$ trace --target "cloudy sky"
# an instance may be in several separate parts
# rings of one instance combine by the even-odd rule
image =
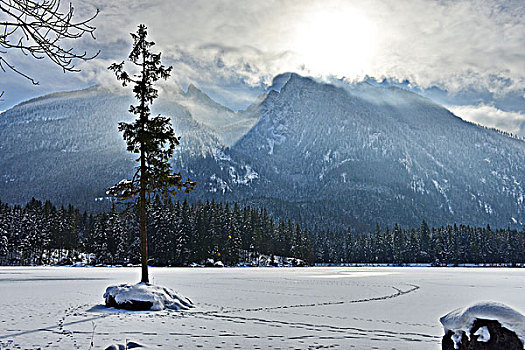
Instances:
[[[166,63],[175,66],[168,88],[186,87],[191,82],[219,101],[234,109],[244,108],[270,85],[275,75],[290,71],[326,80],[343,78],[349,82],[359,81],[367,77],[389,84],[400,85],[427,96],[444,105],[463,118],[525,136],[525,0],[474,0],[470,1],[426,0],[269,0],[217,1],[195,0],[113,0],[71,0],[79,19],[87,17],[98,8],[100,13],[93,23],[97,28],[95,41],[86,38],[73,44],[80,50],[102,51],[95,60],[77,63],[82,72],[65,74],[45,60],[36,61],[17,53],[9,52],[6,57],[41,83],[37,87],[12,73],[0,73],[0,89],[5,91],[0,109],[6,109],[23,100],[55,91],[78,89],[98,83],[109,85],[115,84],[114,76],[106,69],[109,64],[126,58],[131,44],[129,33],[135,31],[139,23],[146,24],[158,50],[162,52]]]

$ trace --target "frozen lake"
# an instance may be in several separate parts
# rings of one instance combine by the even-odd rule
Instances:
[[[504,303],[523,313],[525,309],[525,269],[485,268],[385,268],[381,267],[251,268],[150,268],[150,281],[172,288],[193,300],[197,308],[186,312],[169,311],[130,313],[103,308],[102,295],[109,284],[139,281],[139,268],[0,267],[0,349],[34,349],[38,348],[89,349],[92,338],[95,349],[104,349],[110,345],[133,341],[150,348],[221,349],[439,349],[443,332],[438,318],[454,309],[479,301],[490,300]]]

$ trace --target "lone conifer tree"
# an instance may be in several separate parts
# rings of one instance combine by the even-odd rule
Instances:
[[[140,24],[137,33],[131,33],[134,43],[129,59],[138,69],[138,73],[130,74],[124,70],[124,61],[112,64],[108,69],[114,71],[118,80],[122,81],[123,87],[133,83],[133,91],[139,104],[130,106],[129,112],[136,115],[137,119],[130,123],[119,122],[119,131],[123,132],[123,137],[127,143],[127,150],[140,155],[137,160],[140,164],[137,168],[132,180],[123,180],[116,185],[108,189],[108,193],[128,202],[138,206],[140,219],[142,282],[149,282],[148,271],[146,217],[146,209],[151,195],[157,193],[165,198],[174,195],[183,190],[187,193],[195,189],[196,183],[188,179],[184,182],[181,173],[172,173],[169,161],[173,154],[175,146],[179,145],[180,137],[176,137],[169,118],[159,115],[151,117],[150,106],[158,95],[158,91],[154,87],[154,83],[160,79],[167,79],[173,67],[164,67],[161,62],[161,54],[151,53],[150,48],[154,46],[154,42],[146,40],[147,32],[146,25]]]

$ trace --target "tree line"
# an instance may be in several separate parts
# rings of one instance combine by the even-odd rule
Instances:
[[[516,265],[525,263],[525,228],[521,231],[510,229],[493,229],[489,226],[483,228],[464,225],[449,225],[431,229],[424,220],[419,228],[405,229],[397,225],[383,229],[377,225],[373,233],[359,234],[349,230],[343,234],[327,231],[316,234],[312,238],[312,242],[316,248],[315,255],[315,261],[321,263],[381,263],[398,264],[421,263],[431,264],[436,266],[474,263],[479,264],[505,264]]]
[[[307,230],[289,221],[274,222],[265,209],[259,209],[206,201],[190,205],[187,201],[182,202],[167,200],[162,202],[158,197],[148,207],[147,220],[149,264],[156,266],[184,266],[194,263],[201,263],[209,259],[219,260],[228,265],[250,262],[262,254],[269,256],[293,257],[313,264],[313,251]],[[108,264],[115,265],[136,264],[140,262],[140,237],[137,212],[132,210],[121,212],[114,207],[110,211],[96,214],[83,213],[71,206],[57,208],[51,203],[33,199],[24,206],[13,206],[0,202],[0,265],[32,265],[56,263],[73,263],[81,260],[81,254],[87,255],[90,264]]]
[[[288,221],[275,222],[266,210],[207,201],[194,204],[155,198],[148,209],[149,264],[160,266],[186,266],[194,262],[201,263],[207,259],[222,260],[227,266],[251,262],[258,255],[293,257],[311,263],[389,263],[393,264],[424,263],[436,265],[474,263],[525,264],[525,230],[499,229],[454,225],[431,228],[424,221],[419,228],[406,229],[396,225],[382,229],[378,225],[371,233],[359,233],[350,229],[345,232],[329,231],[310,231],[306,228]],[[88,257],[89,263],[119,265],[140,263],[140,241],[137,212],[131,211],[120,212],[114,207],[110,211],[97,214],[82,212],[72,206],[56,207],[49,201],[43,202],[33,199],[24,206],[10,205],[0,202],[0,265],[32,265],[79,261],[81,253]]]

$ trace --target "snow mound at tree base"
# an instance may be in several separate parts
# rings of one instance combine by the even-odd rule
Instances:
[[[477,303],[468,307],[457,309],[444,316],[440,319],[445,331],[445,335],[442,342],[442,348],[446,350],[450,349],[471,350],[481,349],[488,350],[494,349],[519,350],[524,349],[525,333],[525,316],[509,307],[500,303],[490,302],[484,302],[482,303]]]
[[[168,288],[141,282],[135,285],[123,284],[116,286],[109,286],[103,296],[105,300],[106,307],[112,307],[129,310],[138,311],[144,311],[148,310],[157,311],[165,309],[182,310],[187,310],[193,306],[191,300],[179,294]]]

